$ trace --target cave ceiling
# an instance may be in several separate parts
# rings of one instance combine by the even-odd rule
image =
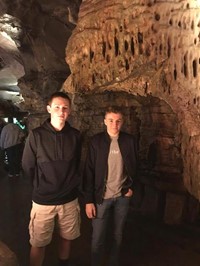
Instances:
[[[18,106],[22,103],[22,110],[24,100],[22,96],[21,87],[23,90],[23,94],[32,100],[26,104],[30,106],[36,106],[37,102],[39,110],[44,97],[46,97],[54,91],[58,90],[70,72],[69,68],[65,61],[65,49],[68,39],[76,25],[81,0],[68,1],[62,0],[57,1],[45,0],[39,1],[35,0],[31,1],[21,0],[1,0],[0,5],[0,101],[7,101],[7,104]],[[57,81],[54,80],[56,75]]]

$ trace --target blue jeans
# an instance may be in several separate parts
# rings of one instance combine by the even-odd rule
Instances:
[[[118,198],[105,199],[102,204],[97,204],[96,207],[97,215],[92,221],[93,232],[92,235],[92,247],[91,262],[91,266],[98,266],[102,265],[102,261],[104,256],[105,249],[104,251],[108,223],[112,214],[112,224],[111,228],[113,233],[113,238],[109,260],[109,266],[119,266],[119,259],[120,247],[122,239],[122,233],[128,212],[129,206],[130,198],[126,197],[116,197]]]

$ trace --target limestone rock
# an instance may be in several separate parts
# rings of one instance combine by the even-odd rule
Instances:
[[[151,95],[165,101],[177,116],[177,124],[180,130],[181,155],[183,162],[183,180],[188,191],[200,200],[200,184],[199,157],[200,149],[199,145],[200,119],[200,94],[199,89],[200,85],[199,64],[200,53],[199,46],[199,33],[200,7],[197,1],[178,1],[174,2],[164,1],[134,1],[130,0],[122,1],[118,0],[114,1],[84,0],[80,8],[78,24],[68,42],[66,50],[66,61],[69,65],[71,73],[64,85],[64,90],[76,93],[97,93],[110,91],[119,92],[126,92],[131,95],[137,95],[141,97]]]

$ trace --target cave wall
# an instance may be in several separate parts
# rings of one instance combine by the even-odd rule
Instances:
[[[135,211],[158,218],[168,223],[179,223],[191,216],[186,210],[188,207],[186,201],[189,198],[183,185],[182,172],[183,167],[182,162],[180,136],[180,129],[177,122],[177,116],[166,102],[156,97],[150,95],[146,96],[137,96],[124,92],[107,91],[95,93],[95,95],[92,91],[88,93],[77,94],[73,101],[74,107],[71,118],[71,123],[81,130],[84,138],[83,155],[83,162],[87,146],[87,142],[91,136],[105,129],[103,121],[106,108],[110,105],[115,104],[121,107],[125,116],[125,123],[122,129],[136,136],[138,140],[140,164],[138,177],[135,188],[132,206]],[[168,206],[172,203],[172,198],[175,203],[173,207],[173,212]]]
[[[199,130],[199,64],[200,60],[199,47],[199,36],[200,12],[198,1],[133,1],[129,0],[123,1],[117,0],[113,1],[84,0],[80,8],[78,24],[68,42],[66,49],[66,61],[69,65],[71,73],[62,88],[76,96],[82,93],[86,94],[91,92],[96,93],[107,91],[126,92],[132,95],[147,97],[151,95],[166,102],[177,116],[177,121],[180,137],[180,150],[183,163],[183,170],[182,177],[186,188],[195,198],[200,199],[200,165],[198,157],[200,151]],[[173,202],[173,196],[169,199]]]

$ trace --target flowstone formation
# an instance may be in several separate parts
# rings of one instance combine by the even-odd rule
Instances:
[[[112,1],[84,0],[80,8],[78,24],[68,42],[66,50],[66,60],[70,67],[71,73],[65,83],[65,90],[75,93],[87,94],[107,91],[120,92],[127,92],[128,94],[142,97],[153,96],[165,101],[177,116],[177,122],[179,134],[180,151],[183,162],[183,171],[182,176],[186,189],[199,200],[200,198],[200,165],[199,156],[200,150],[199,95],[200,82],[199,73],[200,52],[199,48],[200,16],[200,7],[198,1],[133,1],[129,0],[123,1],[116,0]]]

